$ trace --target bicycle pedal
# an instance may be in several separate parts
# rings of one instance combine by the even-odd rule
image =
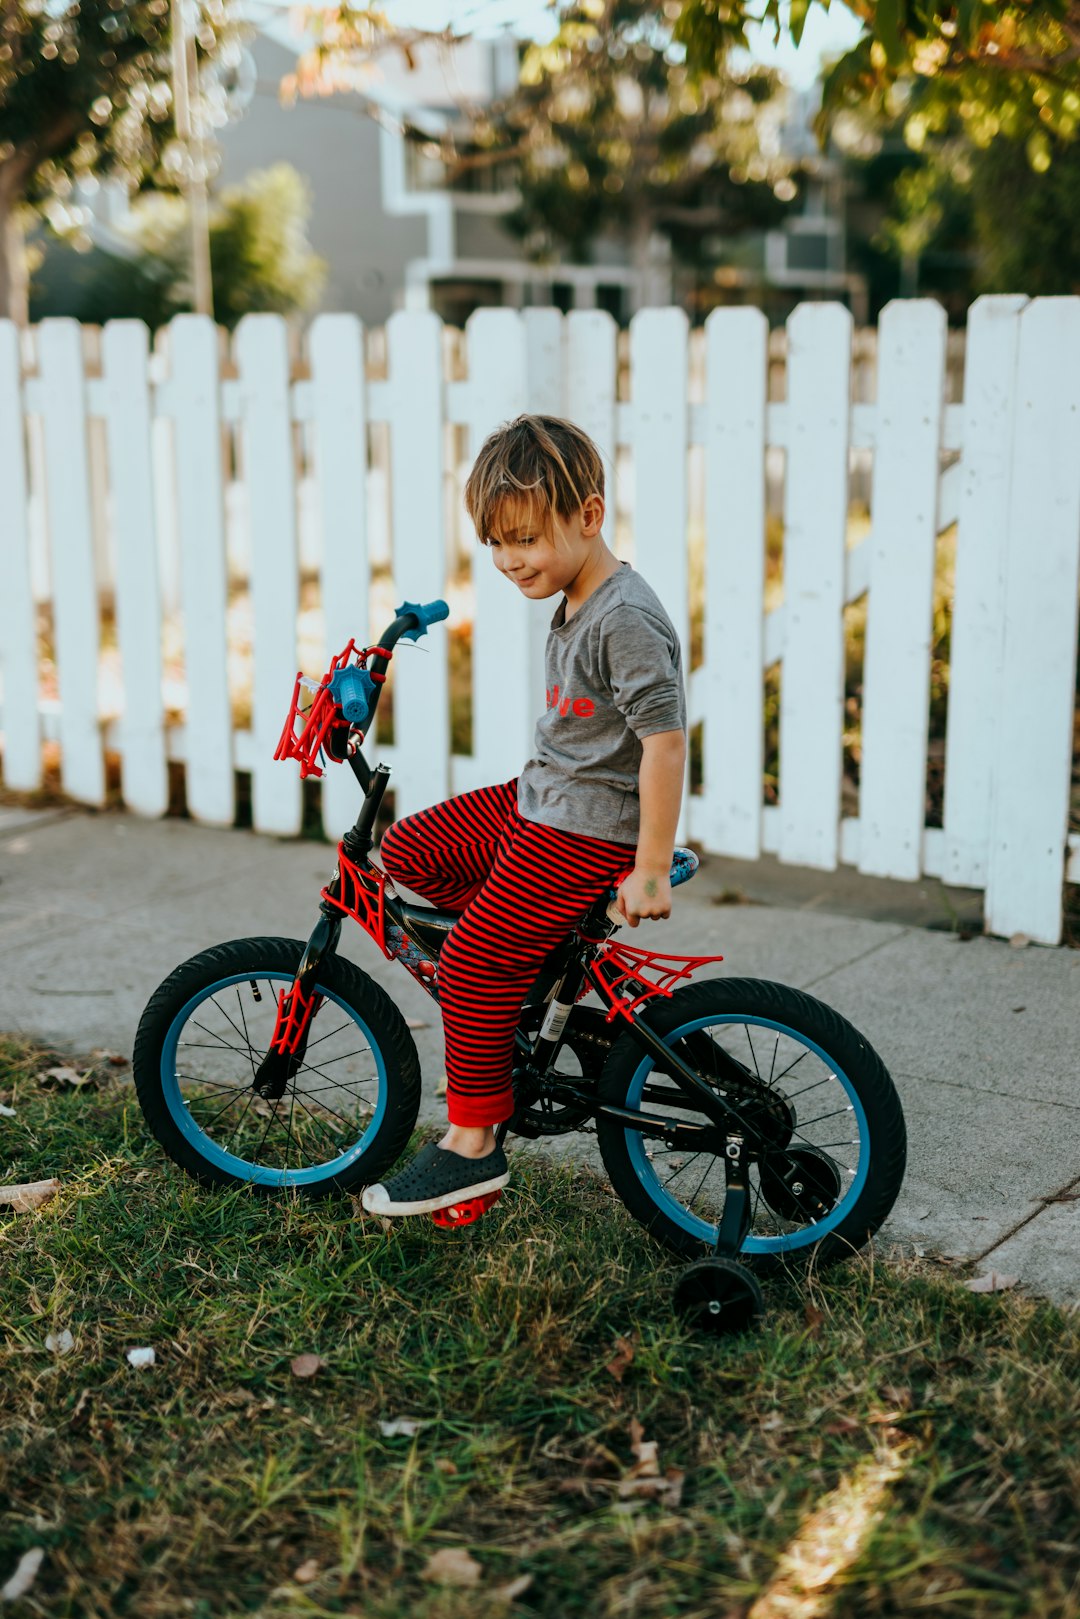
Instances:
[[[502,1195],[501,1188],[461,1202],[444,1209],[438,1209],[431,1212],[431,1217],[434,1223],[441,1228],[454,1228],[475,1222],[494,1205]]]

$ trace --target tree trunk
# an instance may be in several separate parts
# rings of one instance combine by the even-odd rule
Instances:
[[[0,167],[0,318],[9,318],[22,327],[28,323],[28,278],[23,227],[19,212],[27,173],[25,164],[16,158]]]

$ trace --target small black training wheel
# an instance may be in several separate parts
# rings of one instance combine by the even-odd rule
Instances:
[[[775,1163],[767,1159],[760,1166],[761,1195],[769,1207],[784,1220],[800,1221],[821,1219],[835,1207],[842,1190],[841,1176],[834,1161],[823,1152],[812,1146],[786,1150]]]
[[[752,1326],[764,1310],[764,1300],[761,1288],[754,1275],[734,1260],[716,1256],[698,1260],[683,1271],[675,1287],[674,1302],[676,1311],[691,1327],[718,1336],[742,1332]]]

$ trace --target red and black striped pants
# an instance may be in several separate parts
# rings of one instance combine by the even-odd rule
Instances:
[[[524,820],[517,811],[517,780],[456,796],[393,824],[382,841],[380,859],[388,875],[442,909],[463,911],[441,950],[438,979],[446,1046],[447,1096],[450,1123],[463,1126],[493,1126],[513,1113],[511,1078],[514,1037],[523,1002],[546,956],[611,884],[612,880],[634,866],[636,847],[569,833]]]

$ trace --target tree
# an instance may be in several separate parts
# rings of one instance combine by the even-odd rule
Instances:
[[[919,86],[918,107],[912,110],[907,131],[913,145],[958,118],[975,144],[984,148],[997,134],[1026,142],[1032,167],[1043,171],[1050,161],[1052,136],[1069,141],[1080,127],[1080,0],[959,0],[951,5],[932,0],[835,0],[863,21],[864,35],[828,71],[823,86],[822,132],[841,107],[857,106],[895,114],[913,85]],[[673,32],[686,51],[687,67],[694,76],[714,72],[734,45],[747,45],[747,22],[771,23],[776,38],[787,28],[797,45],[813,3],[828,12],[831,0],[791,0],[783,12],[779,0],[769,0],[761,11],[746,0],[684,0]]]
[[[295,169],[284,163],[250,174],[244,184],[225,189],[215,201],[209,221],[215,319],[231,329],[244,314],[257,311],[290,314],[310,309],[318,300],[327,266],[312,250],[305,234],[310,207],[307,183]],[[125,232],[135,252],[124,256],[99,250],[79,254],[60,245],[50,249],[32,283],[30,304],[34,318],[63,313],[95,325],[117,317],[139,318],[155,328],[191,306],[187,209],[177,196],[158,194],[137,199]]]
[[[26,208],[65,204],[80,176],[120,173],[137,185],[155,183],[174,186],[183,179],[187,154],[175,138],[170,73],[171,28],[169,0],[4,0],[0,22],[0,313],[21,321],[27,317],[23,229]],[[205,61],[236,48],[237,36],[224,0],[198,0],[195,33],[198,55]]]
[[[710,77],[693,84],[673,42],[670,22],[647,0],[585,0],[565,11],[557,44],[532,44],[523,51],[518,87],[472,119],[468,152],[457,150],[452,135],[443,143],[450,183],[478,163],[513,160],[520,202],[502,222],[539,259],[561,250],[586,259],[592,242],[605,231],[625,235],[639,276],[647,273],[651,237],[659,232],[683,263],[700,263],[708,236],[729,236],[775,224],[797,192],[775,135],[778,108],[769,107],[779,83],[773,71],[755,67],[739,74],[722,67]]]

